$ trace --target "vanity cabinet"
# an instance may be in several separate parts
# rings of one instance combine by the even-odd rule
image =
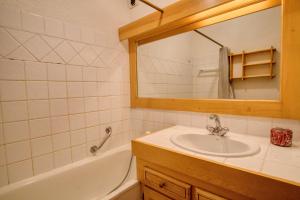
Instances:
[[[156,170],[153,170],[147,167],[143,167],[143,179],[144,185],[143,189],[144,195],[144,200],[173,200],[171,199],[181,200],[226,200],[226,199],[210,192],[201,189],[193,186],[180,180],[170,176],[164,174]]]
[[[148,142],[141,141],[141,139],[132,141],[132,152],[136,157],[137,177],[141,184],[141,189],[144,194],[145,200],[166,200],[170,199],[175,200],[224,200],[228,199],[237,200],[280,200],[284,199],[289,200],[299,200],[300,192],[300,184],[291,181],[277,178],[261,173],[235,167],[211,160],[205,158],[197,157],[176,151],[157,145],[153,145]]]

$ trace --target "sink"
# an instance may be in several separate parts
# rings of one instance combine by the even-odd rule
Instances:
[[[227,136],[223,137],[212,135],[205,135],[193,133],[183,133],[179,134],[173,135],[170,139],[172,143],[181,148],[197,153],[214,156],[231,157],[239,157],[252,155],[258,153],[260,149],[259,145],[253,143],[240,141],[232,139]]]

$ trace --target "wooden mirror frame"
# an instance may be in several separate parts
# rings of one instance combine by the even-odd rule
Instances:
[[[164,14],[162,15],[158,12],[154,13],[120,28],[119,33],[121,40],[128,39],[129,43],[130,74],[131,88],[131,106],[134,108],[140,108],[161,109],[183,111],[190,111],[225,114],[244,115],[281,118],[300,119],[300,68],[299,64],[300,50],[300,0],[294,0],[219,0],[211,1],[214,5],[210,4],[203,0],[182,0],[164,9]],[[253,100],[223,99],[193,99],[159,98],[146,98],[138,96],[137,67],[137,46],[188,31],[238,17],[274,7],[282,5],[282,37],[281,46],[282,50],[280,76],[280,100]],[[194,14],[188,16],[189,12],[184,12],[187,16],[175,15],[174,12],[182,7],[186,9],[190,8]],[[198,4],[193,6],[193,2]],[[195,12],[196,7],[199,12]]]

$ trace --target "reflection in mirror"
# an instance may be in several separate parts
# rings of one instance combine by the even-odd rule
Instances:
[[[138,56],[137,64],[138,78],[138,97],[166,98],[212,99],[279,99],[280,72],[281,38],[281,7],[276,7],[247,15],[212,25],[200,28],[196,30],[177,35],[139,46],[137,50]]]

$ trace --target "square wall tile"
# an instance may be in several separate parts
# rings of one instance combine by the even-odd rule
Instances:
[[[22,19],[23,29],[26,30],[38,33],[44,33],[44,21],[43,17],[32,13],[22,12]]]
[[[83,70],[83,80],[86,81],[97,81],[97,68],[93,67],[84,67]]]
[[[85,113],[86,119],[86,126],[94,126],[99,124],[98,113],[99,112],[88,112],[90,113]]]
[[[100,111],[98,112],[99,116],[99,120],[101,124],[110,123],[111,121],[111,112],[110,110],[106,110],[104,111]]]
[[[64,132],[69,131],[70,127],[69,129],[69,117],[67,116],[61,116],[59,117],[52,117],[51,120],[51,126],[52,134]]]
[[[17,101],[15,102],[2,102],[3,122],[10,122],[15,121],[24,120],[28,119],[27,102],[25,101]]]
[[[84,114],[80,114],[70,115],[70,126],[71,130],[81,129],[85,127],[85,114],[83,113]]]
[[[268,118],[250,117],[248,117],[248,132],[246,132],[250,135],[264,136],[267,137],[270,135],[271,126],[272,124],[272,120]]]
[[[10,143],[23,140],[29,139],[29,128],[28,121],[20,121],[18,122],[4,123],[3,126],[4,133],[5,143]]]
[[[9,165],[8,166],[8,171],[9,183],[13,183],[30,177],[33,176],[32,165],[32,160],[26,160],[24,161],[23,161]]]
[[[110,97],[98,97],[98,109],[101,110],[107,110],[111,108],[111,102]]]
[[[97,96],[97,89],[98,91],[97,87],[97,83],[95,82],[84,82],[84,95],[85,97],[92,96]]]
[[[113,109],[115,110],[111,110],[111,121],[114,122],[122,120],[122,110],[120,109]]]
[[[92,29],[86,28],[82,28],[81,31],[81,41],[92,44],[96,43],[95,42],[95,33]]]
[[[69,65],[67,67],[67,80],[70,81],[82,81],[83,79],[83,73],[82,68],[81,66]]]
[[[45,136],[47,137],[42,137],[34,139],[31,140],[32,154],[32,156],[38,156],[44,154],[46,154],[52,152],[52,143],[51,136]]]
[[[27,159],[31,157],[31,150],[29,141],[21,141],[23,142],[19,142],[8,144],[7,143],[6,147],[7,163],[11,163]]]
[[[202,114],[197,114],[199,113],[192,115],[192,126],[200,128],[205,128],[207,124],[207,116]]]
[[[66,38],[71,40],[80,41],[81,37],[81,31],[79,27],[73,24],[67,23],[65,23],[64,26],[65,30],[65,34]]]
[[[66,70],[65,65],[61,64],[52,64],[48,63],[47,66],[48,64],[48,80],[53,81],[65,81],[66,79]]]
[[[54,158],[53,154],[47,154],[37,157],[33,158],[33,163],[34,175],[40,174],[51,170],[54,168]]]
[[[77,97],[83,97],[83,86],[82,82],[67,82],[68,92],[68,97],[72,98]]]
[[[124,106],[123,105],[122,103],[124,102],[122,102],[123,98],[122,96],[112,96],[110,97],[111,101],[111,108],[115,109],[119,109]]]
[[[72,147],[72,160],[73,162],[78,161],[85,158],[86,156],[87,158],[86,149],[86,145],[84,144],[85,145],[81,145]]]
[[[27,100],[26,93],[25,81],[2,81],[0,82],[1,100],[4,101],[10,101],[23,100]]]
[[[2,26],[6,26],[14,28],[21,28],[21,13],[20,9],[14,8],[16,7],[8,6],[1,5],[0,8],[0,23]]]
[[[49,98],[66,98],[67,96],[66,82],[49,82]]]
[[[97,111],[98,109],[98,98],[96,97],[86,97],[85,100],[85,110],[86,112]]]
[[[5,166],[1,166],[0,169],[0,187],[4,186],[8,184],[8,180],[7,167]]]
[[[81,130],[76,130],[71,132],[71,145],[73,146],[83,144],[86,142],[86,138],[85,129],[79,129]]]
[[[235,116],[230,116],[232,117],[228,117],[230,118],[230,122],[229,123],[228,128],[230,128],[230,131],[233,132],[241,134],[247,134],[248,126],[248,121],[247,117],[237,116],[239,117]]]
[[[28,99],[48,99],[48,85],[47,81],[27,81],[27,91]]]
[[[50,100],[50,110],[51,116],[67,115],[68,113],[68,106],[67,99],[54,99]]]
[[[98,140],[100,139],[99,126],[96,126],[92,127],[86,128],[86,137],[87,141],[91,141]]]
[[[42,118],[44,119],[40,119],[30,120],[30,126],[31,134],[30,132],[31,138],[33,138],[40,137],[48,135],[50,135],[50,122],[49,118]]]
[[[70,114],[83,113],[85,110],[84,98],[71,98],[69,99],[68,100],[69,112]]]
[[[69,147],[70,147],[70,133],[68,132],[64,132],[66,133],[62,133],[56,134],[52,136],[53,146],[54,151],[62,149]]]
[[[65,40],[64,42],[59,45],[59,46],[55,48],[55,52],[66,62],[64,63],[68,63],[72,60],[71,59],[75,57],[77,53],[74,49],[70,44],[69,42]]]
[[[12,60],[4,59],[0,59],[0,79],[11,80],[24,80],[25,78],[24,62],[22,61]]]
[[[25,62],[26,79],[27,78],[29,80],[47,80],[47,65],[46,63],[36,62]]]
[[[64,150],[58,151],[54,153],[54,161],[56,169],[58,167],[60,167],[66,165],[72,162],[71,153],[71,149],[66,149]]]
[[[28,101],[28,107],[29,115],[30,119],[38,118],[42,118],[50,116],[49,115],[49,107],[50,105],[48,100],[30,100],[32,101]]]
[[[49,35],[60,37],[64,37],[64,26],[62,22],[58,20],[51,18],[45,18],[45,33]]]

